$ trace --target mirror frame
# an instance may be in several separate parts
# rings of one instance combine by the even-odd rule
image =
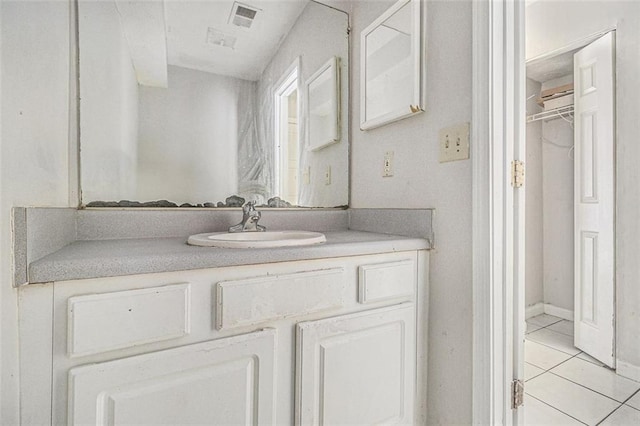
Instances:
[[[426,3],[422,0],[399,0],[361,32],[360,41],[360,130],[369,130],[424,112],[425,108],[426,80],[425,72],[426,68],[425,60],[426,56]],[[408,106],[394,110],[389,110],[382,114],[371,118],[367,117],[367,110],[366,106],[367,90],[366,72],[367,66],[367,36],[380,26],[390,17],[406,5],[410,5],[412,20],[411,25],[413,29],[411,51],[413,57],[414,79],[406,84],[412,84],[412,100]]]
[[[340,87],[339,80],[339,58],[333,56],[310,77],[306,84],[306,108],[307,130],[306,134],[307,140],[307,146],[310,151],[317,151],[330,145],[340,142],[341,138],[340,131]],[[332,96],[330,108],[329,133],[329,138],[312,146],[312,134],[313,130],[310,119],[312,115],[311,106],[312,95],[311,86],[314,82],[329,73],[330,88]]]

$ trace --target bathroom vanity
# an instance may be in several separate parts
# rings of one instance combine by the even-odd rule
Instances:
[[[327,242],[320,246],[273,249],[236,249],[186,246],[184,238],[78,241],[30,265],[31,277],[53,278],[42,284],[29,283],[21,288],[21,350],[22,424],[384,424],[424,424],[426,417],[426,367],[429,240],[419,238],[346,230],[326,232]],[[184,262],[191,256],[209,267],[196,268]],[[138,265],[140,273],[131,273],[131,265]]]

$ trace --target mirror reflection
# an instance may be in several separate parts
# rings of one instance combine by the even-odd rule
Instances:
[[[321,67],[309,80],[307,87],[308,111],[308,137],[310,149],[314,150],[318,150],[334,143],[339,142],[338,119],[337,113],[338,109],[337,104],[339,102],[338,81],[337,58],[331,58],[328,62]]]
[[[79,41],[81,177],[83,202],[129,200],[133,201],[168,200],[179,206],[230,205],[224,201],[233,194],[265,205],[270,198],[279,197],[293,205],[312,207],[334,207],[348,204],[347,77],[348,57],[347,14],[312,1],[268,0],[231,1],[227,0],[187,1],[168,0],[110,1],[80,0],[78,4]],[[338,68],[340,94],[335,95],[336,137],[338,142],[319,150],[312,150],[308,136],[309,112],[306,86],[316,72],[334,57]]]

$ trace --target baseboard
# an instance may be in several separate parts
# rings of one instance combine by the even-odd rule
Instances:
[[[628,378],[635,381],[640,382],[640,366],[638,366],[622,361],[618,359],[616,362],[616,373],[621,376]]]
[[[570,310],[558,307],[552,304],[539,302],[533,305],[526,307],[525,312],[525,320],[538,315],[546,314],[555,316],[569,321],[573,321],[574,317],[574,312]]]
[[[544,313],[544,303],[540,302],[533,305],[526,307],[525,312],[525,319],[528,319],[538,315],[540,315]]]
[[[544,313],[550,315],[554,316],[570,321],[574,321],[574,311],[563,308],[558,307],[551,304],[545,303],[544,306]]]

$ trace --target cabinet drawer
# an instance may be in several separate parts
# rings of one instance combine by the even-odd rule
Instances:
[[[216,322],[215,327],[219,330],[261,323],[285,318],[297,315],[303,315],[340,308],[344,305],[344,295],[345,281],[343,268],[321,270],[222,282],[218,283],[216,289]]]
[[[190,325],[190,285],[185,283],[166,286],[91,295],[75,296],[68,299],[68,353],[70,357],[77,357],[182,337],[189,333]]]
[[[394,299],[409,298],[415,293],[416,275],[416,266],[414,261],[409,259],[399,261],[359,266],[359,270],[358,301],[363,304],[378,302]]]

